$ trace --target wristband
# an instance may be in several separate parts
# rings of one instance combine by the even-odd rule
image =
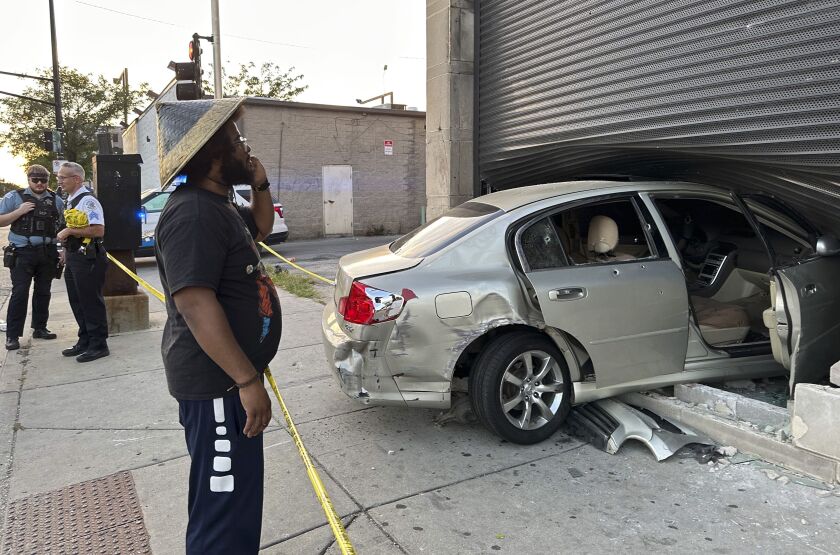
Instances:
[[[235,388],[240,390],[248,387],[261,380],[262,376],[260,373],[256,373],[253,377],[246,381],[242,383],[236,383],[227,390],[229,391]]]
[[[262,192],[267,190],[270,185],[270,183],[267,179],[265,182],[259,185],[252,185],[252,189],[253,189],[258,192]]]

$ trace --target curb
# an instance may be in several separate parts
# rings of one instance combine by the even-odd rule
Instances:
[[[737,447],[739,451],[752,454],[770,462],[830,484],[840,482],[840,462],[798,448],[790,443],[779,441],[775,436],[755,431],[740,425],[733,421],[718,417],[670,398],[654,393],[627,393],[619,398],[630,404],[650,410],[658,414],[675,420],[690,427],[723,445],[731,445]]]

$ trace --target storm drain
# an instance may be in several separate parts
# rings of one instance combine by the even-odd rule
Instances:
[[[76,484],[50,492],[30,496],[11,503],[4,539],[4,554],[66,553],[81,554],[126,554],[151,553],[148,534],[145,527],[133,480],[129,472],[120,472],[105,477]]]

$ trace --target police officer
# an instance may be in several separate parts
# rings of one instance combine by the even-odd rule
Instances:
[[[7,193],[0,201],[0,226],[11,225],[8,246],[4,248],[4,265],[11,269],[12,291],[7,313],[6,350],[20,349],[19,337],[23,335],[30,287],[34,278],[31,326],[34,330],[31,337],[39,339],[55,339],[56,335],[47,329],[52,280],[56,277],[59,258],[56,245],[56,236],[62,220],[63,206],[62,199],[48,189],[49,173],[42,165],[32,165],[27,170],[28,187]]]
[[[108,330],[106,310],[102,293],[107,263],[106,255],[102,242],[105,230],[102,206],[90,190],[83,186],[85,171],[78,163],[64,162],[57,173],[58,182],[67,195],[67,207],[82,212],[86,216],[84,224],[80,227],[71,226],[71,216],[67,216],[67,227],[59,231],[57,237],[62,244],[66,267],[64,273],[68,296],[74,316],[79,327],[77,344],[62,351],[63,356],[75,356],[78,362],[92,361],[110,354],[107,344]]]

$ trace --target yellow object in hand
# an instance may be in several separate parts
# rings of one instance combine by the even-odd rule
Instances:
[[[73,229],[86,228],[89,224],[89,220],[86,213],[74,208],[64,210],[64,218],[68,228]],[[82,240],[82,245],[87,245],[91,243],[92,239],[88,237]]]

